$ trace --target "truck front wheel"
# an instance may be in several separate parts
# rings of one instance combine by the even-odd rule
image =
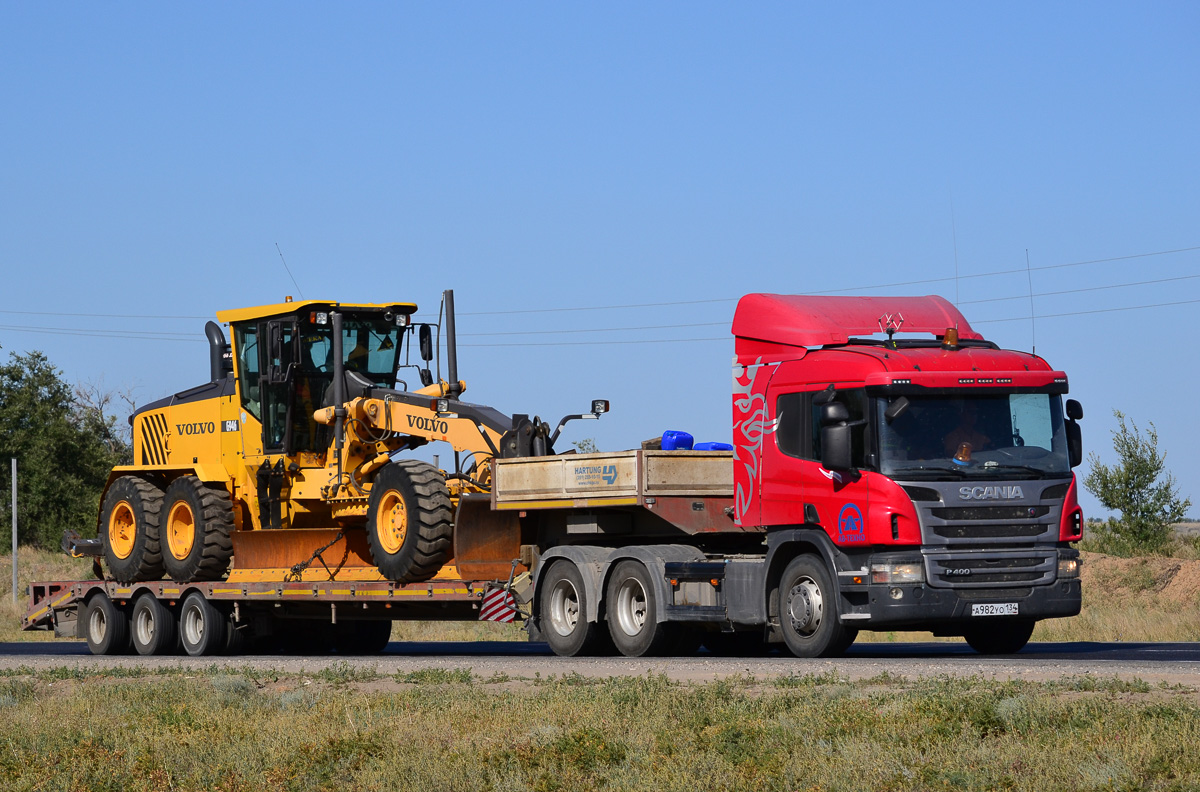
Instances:
[[[967,642],[975,651],[985,655],[1010,654],[1018,652],[1026,645],[1034,629],[1035,621],[1008,621],[985,624],[969,629],[963,634]]]
[[[858,631],[844,627],[839,621],[836,600],[837,594],[825,565],[820,559],[810,555],[802,555],[790,562],[784,571],[779,588],[779,619],[785,643],[795,656],[808,658],[839,656],[854,641]]]
[[[552,651],[558,656],[584,656],[595,654],[603,639],[603,624],[599,622],[589,622],[587,618],[588,605],[582,575],[571,561],[561,560],[553,563],[539,583],[542,632]]]
[[[449,557],[452,541],[452,527],[450,501],[444,478],[439,471],[430,464],[414,460],[403,460],[384,465],[372,483],[368,507],[367,540],[372,558],[385,578],[402,583],[423,581],[433,577]]]

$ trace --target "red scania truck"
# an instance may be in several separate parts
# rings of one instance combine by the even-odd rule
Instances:
[[[548,425],[459,401],[455,390],[436,400],[399,390],[383,376],[318,414],[323,420],[356,420],[357,464],[349,479],[364,486],[418,467],[424,501],[447,504],[427,513],[445,521],[444,565],[415,581],[387,575],[372,503],[341,511],[339,526],[290,528],[285,507],[280,520],[236,525],[230,573],[217,580],[104,580],[34,584],[25,626],[85,636],[96,653],[121,652],[132,644],[141,654],[175,651],[174,635],[188,654],[211,654],[249,635],[284,637],[337,625],[339,650],[382,650],[391,620],[495,618],[498,602],[515,602],[532,638],[567,656],[616,650],[627,656],[734,650],[779,643],[801,658],[843,653],[861,630],[926,630],[965,638],[980,653],[1009,653],[1023,648],[1038,620],[1075,615],[1080,609],[1079,554],[1070,544],[1081,539],[1083,520],[1072,470],[1081,460],[1080,405],[1066,395],[1068,378],[1034,354],[1005,350],[984,339],[950,303],[939,297],[827,297],[751,294],[740,299],[733,322],[732,450],[643,449],[595,454],[555,453]],[[451,436],[405,440],[402,421],[383,424],[388,410],[407,403],[503,438],[469,470],[442,471],[399,458],[404,448]],[[296,471],[264,450],[264,467],[281,478],[281,492],[298,491],[300,477],[343,476],[342,462],[326,456]],[[223,337],[212,332],[214,386],[236,401],[243,371],[221,369]],[[250,564],[254,536],[267,528],[270,564]],[[452,299],[446,316],[451,382],[459,383],[454,363]],[[387,525],[396,530],[403,492],[397,489]],[[334,383],[344,378],[342,354],[330,357]],[[330,541],[288,539],[326,530]],[[146,491],[165,484],[148,471]],[[350,309],[328,304],[334,320]],[[241,361],[240,334],[231,355]],[[359,431],[373,419],[381,431]],[[408,334],[394,338],[396,355]]]

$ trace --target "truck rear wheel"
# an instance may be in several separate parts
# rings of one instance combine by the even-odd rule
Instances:
[[[122,583],[160,579],[163,573],[159,528],[163,497],[163,491],[149,482],[134,476],[122,476],[113,482],[106,493],[101,510],[100,529],[105,563],[114,579]]]
[[[678,634],[669,623],[657,621],[659,605],[651,576],[644,564],[634,560],[623,560],[616,565],[609,579],[606,596],[606,607],[608,628],[614,644],[621,654],[632,657],[660,655],[672,648],[673,640]]]
[[[164,498],[165,508],[161,534],[163,547],[162,564],[167,575],[173,580],[181,582],[215,580],[220,579],[228,568],[232,552],[231,532],[233,528],[232,503],[227,492],[206,485],[194,476],[182,476],[168,486]]]
[[[587,618],[588,605],[582,576],[575,564],[566,559],[553,562],[538,584],[540,591],[540,611],[542,634],[554,653],[560,656],[587,656],[598,653],[604,641],[605,626],[599,622],[589,622]]]
[[[790,651],[797,657],[829,657],[841,655],[857,637],[857,631],[845,627],[839,622],[836,599],[837,594],[825,565],[819,558],[809,555],[801,555],[788,564],[781,579],[779,589],[779,618],[784,640]]]
[[[1021,650],[1028,642],[1034,629],[1035,621],[1009,621],[985,624],[966,630],[964,637],[973,650],[985,655],[1012,654]]]
[[[198,592],[194,591],[184,599],[180,612],[180,641],[186,653],[190,656],[206,656],[218,654],[224,647],[227,639],[226,617],[211,603]]]
[[[433,577],[449,557],[452,544],[452,527],[449,495],[442,474],[430,464],[414,460],[402,460],[385,465],[376,476],[372,485],[368,506],[367,540],[372,558],[385,578],[402,583],[422,581]]]
[[[95,655],[108,655],[123,654],[128,650],[130,639],[129,620],[127,614],[120,608],[103,592],[98,592],[86,603],[85,626],[86,640],[90,651]]]
[[[172,653],[176,649],[177,627],[174,616],[166,606],[148,592],[139,596],[134,604],[130,619],[130,629],[133,648],[141,655],[163,655]]]

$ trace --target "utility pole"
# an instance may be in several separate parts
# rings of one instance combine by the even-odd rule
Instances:
[[[18,573],[17,556],[18,534],[17,495],[17,458],[11,458],[12,482],[12,596],[14,604],[18,601],[17,589],[18,585]]]

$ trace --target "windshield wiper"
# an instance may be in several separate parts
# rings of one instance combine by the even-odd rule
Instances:
[[[1050,475],[1050,472],[1044,469],[1022,464],[986,462],[978,467],[985,471],[993,471],[1001,469],[1008,469],[1025,471],[1035,474],[1039,477],[1044,477]]]

